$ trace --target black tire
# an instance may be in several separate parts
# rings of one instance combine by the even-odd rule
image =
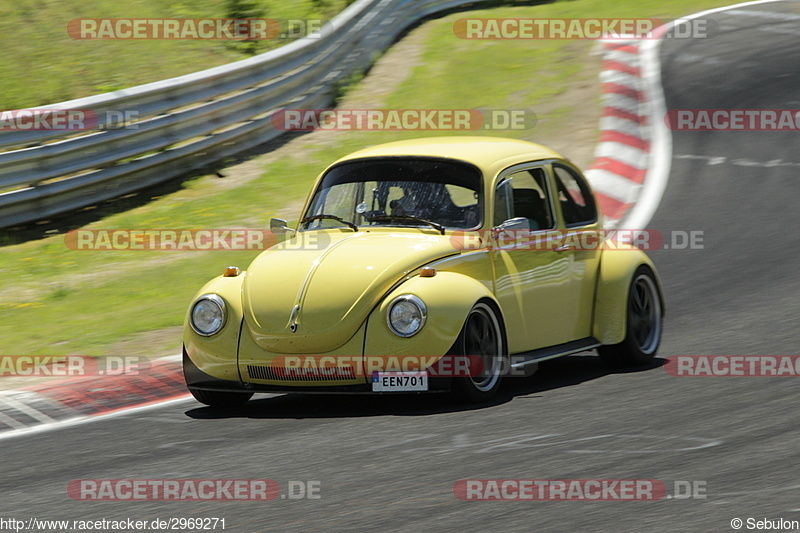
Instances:
[[[253,393],[245,393],[231,392],[213,391],[194,389],[190,388],[189,390],[196,400],[206,405],[214,407],[235,407],[245,404],[253,395]]]
[[[500,388],[501,377],[506,359],[505,350],[505,337],[503,325],[498,313],[493,306],[482,301],[475,304],[468,315],[457,340],[450,353],[457,356],[477,356],[482,358],[484,371],[481,375],[466,377],[453,377],[451,385],[451,390],[455,397],[461,401],[468,403],[475,403],[484,402],[492,398]]]
[[[605,345],[598,348],[598,352],[603,361],[612,366],[618,367],[631,366],[640,366],[649,363],[655,356],[661,340],[663,319],[662,298],[658,283],[649,267],[641,265],[634,273],[629,289],[628,294],[626,317],[626,337],[622,342],[614,345]]]

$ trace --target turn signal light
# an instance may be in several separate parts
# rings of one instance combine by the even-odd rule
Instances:
[[[234,277],[238,276],[241,272],[240,268],[236,266],[229,266],[224,269],[223,277]]]
[[[434,277],[436,274],[436,269],[432,267],[423,267],[420,271],[420,277]]]

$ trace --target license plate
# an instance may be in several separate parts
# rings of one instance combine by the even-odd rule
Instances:
[[[427,372],[423,371],[410,372],[390,371],[375,371],[372,375],[372,392],[392,392],[415,391],[427,391],[429,378]]]

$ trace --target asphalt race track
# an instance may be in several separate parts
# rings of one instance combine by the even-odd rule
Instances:
[[[78,426],[3,441],[4,471],[0,485],[6,514],[21,519],[165,519],[175,517],[225,517],[226,530],[246,532],[304,530],[339,531],[731,531],[732,518],[800,520],[800,426],[797,415],[800,380],[787,377],[674,377],[663,369],[664,358],[675,355],[792,355],[800,344],[798,321],[800,218],[800,157],[796,132],[674,132],[670,181],[650,228],[661,231],[703,231],[703,249],[654,251],[651,255],[662,275],[668,309],[658,365],[634,371],[610,372],[590,353],[544,363],[533,378],[508,380],[500,397],[490,405],[464,408],[443,397],[264,396],[235,411],[217,411],[189,400]],[[661,47],[663,85],[669,109],[800,109],[800,2],[756,5],[715,15],[722,33],[705,40],[666,40]],[[70,480],[83,479],[269,479],[277,481],[286,497],[290,481],[319,482],[319,499],[278,498],[265,502],[74,501],[66,491]],[[669,495],[687,481],[706,498],[664,498],[657,501],[460,501],[452,491],[458,479],[642,479],[663,481]]]

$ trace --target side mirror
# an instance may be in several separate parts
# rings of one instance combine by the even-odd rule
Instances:
[[[282,219],[276,218],[272,218],[270,221],[270,229],[273,233],[277,234],[281,234],[290,231],[297,231],[288,227],[286,221]]]
[[[530,231],[530,220],[524,217],[517,217],[505,221],[492,229],[492,235],[496,240],[502,232],[509,231]]]

